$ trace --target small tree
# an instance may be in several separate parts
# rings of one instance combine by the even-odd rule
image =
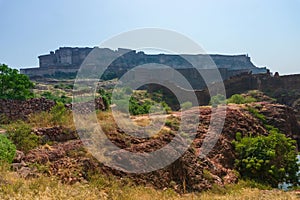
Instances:
[[[34,85],[29,79],[27,75],[19,74],[18,70],[9,68],[7,65],[3,64],[1,65],[0,66],[0,98],[3,99],[18,99],[22,100],[33,97],[33,93],[31,91]]]

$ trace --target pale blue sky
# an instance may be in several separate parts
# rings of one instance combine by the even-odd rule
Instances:
[[[281,1],[271,0],[250,0],[246,1],[240,0],[160,0],[89,0],[82,1],[70,0],[53,0],[49,1],[37,0],[0,0],[0,25],[1,29],[0,36],[0,63],[5,63],[15,68],[19,68],[38,65],[38,55],[47,53],[62,46],[97,46],[104,40],[121,32],[144,27],[153,27],[170,29],[186,35],[203,47],[209,53],[232,54],[239,54],[248,53],[257,66],[266,66],[274,72],[278,70],[281,74],[300,73],[300,0]]]

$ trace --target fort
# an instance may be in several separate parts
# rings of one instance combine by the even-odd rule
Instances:
[[[105,56],[109,56],[113,55],[118,58],[112,62],[102,77],[102,79],[106,80],[120,77],[131,69],[137,66],[149,63],[155,63],[165,65],[175,69],[185,76],[190,81],[192,86],[196,89],[203,89],[205,84],[200,74],[195,73],[195,68],[185,58],[193,61],[205,76],[211,76],[215,71],[212,65],[208,60],[211,58],[220,73],[223,80],[227,80],[231,77],[244,73],[261,74],[269,73],[267,68],[258,68],[252,63],[248,55],[205,55],[201,54],[189,55],[154,54],[146,54],[142,51],[138,52],[136,50],[132,50],[120,48],[116,50],[112,50],[107,48],[99,48],[97,47],[93,48],[85,47],[87,48],[71,47],[61,47],[54,52],[52,51],[48,54],[39,56],[39,68],[25,68],[20,70],[20,72],[27,75],[32,78],[37,77],[55,77],[62,75],[65,77],[75,76],[83,62],[90,52],[96,48],[97,52]]]

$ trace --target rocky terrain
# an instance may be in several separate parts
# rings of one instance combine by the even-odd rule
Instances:
[[[30,151],[26,154],[19,150],[12,166],[22,177],[52,176],[53,175],[58,177],[65,183],[73,184],[77,182],[85,182],[90,180],[92,174],[99,173],[109,176],[115,176],[123,179],[127,177],[135,183],[153,187],[160,189],[171,188],[181,193],[191,191],[203,191],[211,188],[216,184],[222,186],[231,183],[236,183],[239,178],[234,166],[234,161],[236,157],[232,141],[235,140],[236,133],[239,132],[244,136],[253,135],[266,135],[268,132],[261,121],[248,111],[246,105],[240,105],[232,104],[227,106],[225,125],[217,143],[207,157],[203,158],[199,158],[200,148],[207,133],[212,108],[208,106],[204,107],[200,107],[199,124],[194,140],[188,151],[173,163],[165,168],[153,172],[142,174],[134,174],[123,172],[121,165],[119,170],[113,169],[100,163],[87,152],[75,132],[71,130],[66,130],[63,126],[49,127],[43,127],[33,130],[33,133],[43,137],[41,138],[48,143]],[[148,152],[156,150],[169,143],[175,136],[177,128],[175,124],[164,127],[170,131],[157,137],[141,139],[126,135],[122,130],[118,129],[106,133],[112,142],[123,149],[115,152],[114,153],[118,159],[128,159],[122,155],[123,150],[134,152]],[[284,105],[267,102],[261,102],[250,104],[265,116],[268,123],[278,128],[281,132],[297,141],[299,148],[300,132],[300,127],[298,123],[293,109]],[[143,159],[129,164],[137,167],[144,164]],[[181,113],[177,112],[169,116],[173,120],[178,120]],[[198,108],[194,108],[189,112],[196,112]],[[223,113],[217,113],[218,116]],[[179,143],[182,142],[179,138]]]

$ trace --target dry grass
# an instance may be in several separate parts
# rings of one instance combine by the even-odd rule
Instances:
[[[105,133],[114,132],[116,132],[117,127],[113,116],[111,111],[99,111],[98,113],[97,111],[97,116],[98,122],[102,129]]]
[[[90,183],[79,183],[72,185],[63,184],[53,177],[47,177],[41,176],[40,178],[28,179],[26,180],[20,177],[14,172],[8,171],[6,167],[2,167],[0,175],[0,199],[22,199],[26,200],[37,199],[49,200],[52,199],[85,200],[103,199],[130,200],[137,200],[141,199],[146,200],[152,200],[156,199],[161,200],[168,199],[177,200],[190,199],[209,200],[213,199],[224,200],[230,200],[234,199],[239,200],[253,199],[268,200],[270,199],[275,200],[295,200],[300,198],[295,192],[285,192],[277,190],[260,190],[247,187],[245,183],[242,183],[232,186],[221,192],[217,190],[200,193],[191,193],[180,195],[172,190],[168,189],[164,191],[142,186],[135,186],[128,181],[125,183],[110,177],[110,178],[98,175],[91,180]]]
[[[138,126],[145,127],[150,125],[151,121],[151,119],[147,117],[141,117],[143,118],[138,118],[134,120],[134,123]]]
[[[71,111],[67,110],[65,114],[61,117],[63,118],[59,120],[61,121],[57,121],[53,120],[53,116],[51,113],[43,111],[43,112],[36,113],[29,115],[29,121],[28,123],[34,128],[47,127],[58,126],[56,125],[62,126],[66,128],[74,129],[75,128],[73,119],[73,115]]]

